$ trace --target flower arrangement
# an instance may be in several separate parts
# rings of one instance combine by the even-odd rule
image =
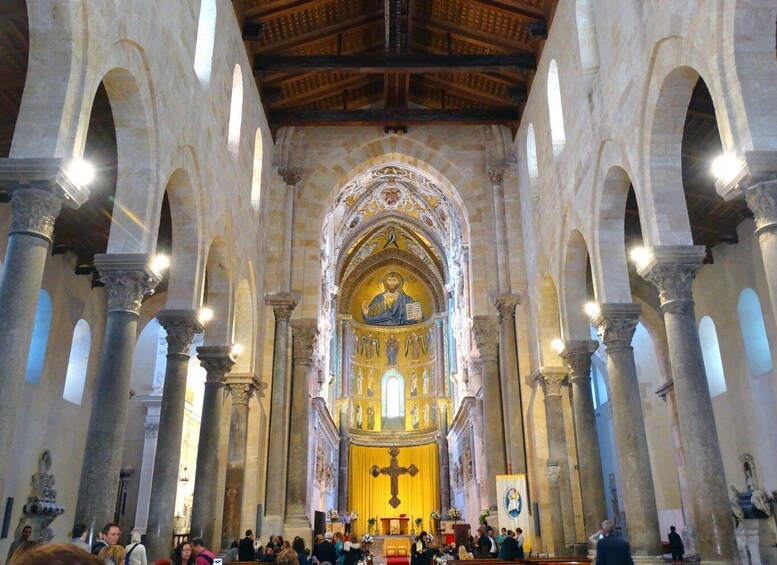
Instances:
[[[370,517],[367,522],[368,524],[368,529],[371,530],[376,526],[378,521],[377,517]]]
[[[480,524],[482,525],[486,523],[487,519],[490,515],[490,512],[487,510],[485,510],[480,514],[478,519]]]
[[[371,534],[367,533],[368,534],[363,535],[361,539],[361,543],[367,545],[373,543],[373,537]]]
[[[335,508],[330,508],[326,513],[326,518],[330,520],[330,521],[334,521],[338,520],[340,515],[338,510]]]
[[[456,507],[451,507],[448,512],[448,516],[450,520],[456,521],[461,519],[462,517],[462,513],[460,509]]]
[[[434,521],[440,520],[441,516],[440,512],[436,509],[434,509],[430,514],[430,518],[433,522]]]
[[[355,521],[358,520],[358,513],[354,511],[350,511],[349,514],[351,521]]]
[[[420,529],[423,522],[423,520],[421,517],[417,517],[414,521],[415,525],[418,529]]]

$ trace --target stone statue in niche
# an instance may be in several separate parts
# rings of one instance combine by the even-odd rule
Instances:
[[[364,321],[369,324],[388,326],[392,326],[412,324],[423,320],[423,315],[418,311],[421,304],[415,301],[403,291],[404,280],[397,272],[389,272],[383,279],[384,291],[376,295],[368,305],[365,300],[362,304],[362,313]],[[412,313],[409,317],[408,312]]]
[[[472,480],[473,476],[472,456],[470,446],[466,445],[463,452],[462,458],[462,465],[464,478],[468,481]]]
[[[24,526],[28,525],[32,527],[32,534],[30,539],[48,543],[54,539],[54,533],[48,526],[60,515],[64,512],[64,508],[56,502],[57,493],[54,488],[55,478],[50,472],[52,461],[49,450],[44,450],[38,461],[38,472],[31,477],[30,492],[27,503],[23,506],[23,516],[20,520],[18,531],[20,535]]]
[[[457,462],[454,462],[452,469],[452,481],[455,488],[460,488],[462,484],[461,468]]]
[[[387,364],[389,366],[397,366],[397,357],[399,342],[396,338],[392,332],[386,341],[386,345],[388,361]]]

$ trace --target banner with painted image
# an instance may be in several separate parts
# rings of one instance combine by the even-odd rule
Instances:
[[[498,503],[498,522],[499,528],[515,531],[519,528],[523,529],[524,543],[524,551],[528,554],[532,547],[531,530],[531,520],[528,507],[526,474],[515,474],[513,475],[497,475],[496,480]]]

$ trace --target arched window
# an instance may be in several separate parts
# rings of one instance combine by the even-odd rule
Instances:
[[[400,385],[398,379],[392,376],[388,379],[386,387],[386,417],[390,418],[399,417],[400,415]]]
[[[593,8],[594,0],[576,0],[576,21],[580,55],[581,65],[583,73],[584,81],[588,90],[590,90],[594,78],[598,72],[600,64],[599,50],[596,32],[596,26],[594,12]]]
[[[538,195],[538,186],[539,182],[538,163],[535,134],[533,124],[530,123],[527,130],[527,164],[529,179],[530,196],[535,197]]]
[[[382,416],[385,425],[386,420],[395,419],[403,419],[405,414],[404,383],[404,379],[401,373],[394,369],[389,369],[383,376],[381,380],[382,406]]]
[[[255,138],[253,168],[251,198],[251,203],[254,209],[258,211],[260,206],[261,190],[263,163],[263,145],[262,132],[261,128],[257,128]]]
[[[230,108],[230,113],[228,129],[228,149],[234,161],[238,158],[239,150],[242,118],[243,100],[243,86],[242,71],[240,65],[236,63],[233,73],[232,92]]]
[[[558,69],[555,60],[551,60],[549,66],[547,80],[547,87],[548,105],[550,121],[552,143],[554,156],[558,156],[565,144],[565,135],[561,96]]]
[[[745,348],[747,362],[751,378],[756,378],[769,373],[773,370],[771,354],[760,303],[758,296],[753,289],[747,288],[741,292],[738,304],[738,313],[741,331]]]
[[[711,397],[715,397],[726,392],[727,390],[718,339],[716,329],[712,319],[708,315],[701,319],[699,326],[699,335],[705,369],[710,395]]]
[[[25,380],[29,383],[35,385],[39,384],[42,375],[46,354],[47,344],[52,316],[52,303],[49,294],[42,288],[39,292],[39,298],[36,312],[35,321],[25,376]]]
[[[207,87],[210,81],[214,46],[217,10],[216,4],[216,0],[201,0],[196,43],[195,47],[194,70],[201,84]]]
[[[603,372],[606,372],[606,367],[598,357],[593,357],[592,360],[590,372],[592,393],[594,408],[599,408],[608,402],[609,398]]]
[[[91,342],[91,333],[89,325],[84,319],[79,320],[74,329],[63,396],[64,399],[76,405],[81,405],[88,365]]]

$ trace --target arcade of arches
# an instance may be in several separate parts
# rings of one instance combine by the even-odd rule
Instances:
[[[120,523],[123,543],[139,531],[151,560],[167,555],[174,539],[200,535],[213,550],[225,549],[247,529],[312,540],[313,528],[337,529],[351,512],[353,532],[377,535],[376,554],[412,531],[453,532],[455,522],[476,527],[485,512],[490,525],[524,529],[526,551],[564,557],[593,552],[589,537],[609,518],[641,563],[660,563],[670,525],[682,534],[686,552],[708,563],[773,563],[777,558],[777,435],[777,141],[775,27],[777,8],[771,0],[644,2],[567,0],[519,3],[544,6],[548,33],[530,36],[537,67],[474,72],[480,79],[532,85],[510,119],[483,123],[320,125],[278,122],[295,96],[327,114],[326,100],[293,93],[294,72],[257,71],[266,39],[248,34],[250,15],[287,11],[245,0],[186,0],[143,13],[109,0],[12,0],[0,26],[0,107],[0,229],[0,402],[0,552],[29,524],[36,539],[66,541],[79,521],[92,537],[108,521]],[[489,93],[447,81],[438,115],[482,110]],[[353,75],[343,95],[345,110],[375,108],[369,80]],[[428,80],[416,70],[405,75],[413,113]],[[478,34],[450,23],[448,53]],[[537,6],[513,15],[505,2],[471,2],[518,21]],[[501,54],[518,49],[507,27],[490,44]],[[304,53],[312,31],[287,40],[284,54]],[[94,179],[80,177],[73,165],[83,158],[96,166]],[[317,11],[325,1],[289,6],[289,14]],[[384,25],[382,7],[356,26]],[[252,78],[283,86],[280,101]],[[434,31],[430,24],[413,29],[415,39]]]

